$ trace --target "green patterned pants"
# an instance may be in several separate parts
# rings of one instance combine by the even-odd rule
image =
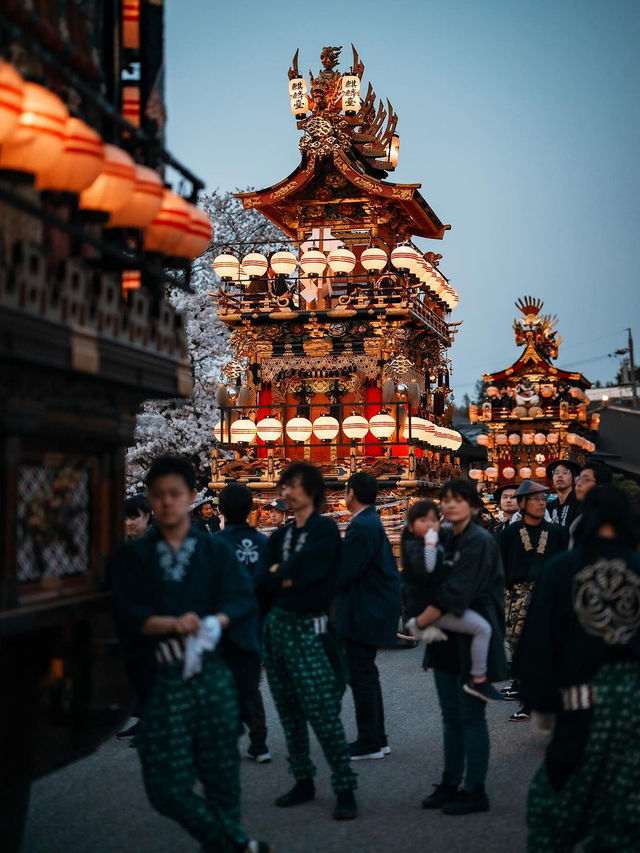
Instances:
[[[332,770],[331,781],[334,792],[356,789],[357,778],[350,765],[350,753],[340,718],[341,692],[320,638],[314,631],[312,619],[274,607],[265,621],[264,646],[264,658],[270,688],[283,728],[288,749],[290,769],[295,779],[313,778],[316,770],[310,756],[308,724],[312,727]]]
[[[515,651],[523,630],[524,625],[535,587],[535,582],[523,581],[515,584],[506,594],[505,618],[506,638],[513,655]]]
[[[640,664],[624,662],[603,667],[591,683],[596,688],[596,699],[586,748],[581,762],[558,793],[551,785],[544,765],[538,770],[529,790],[527,806],[528,853],[568,853],[581,841],[586,841],[585,850],[600,853],[638,853],[640,845]]]
[[[239,756],[237,746],[239,722],[236,690],[232,675],[222,660],[216,654],[205,654],[202,672],[185,682],[182,677],[182,663],[170,664],[159,668],[145,711],[140,734],[136,738],[143,771],[144,783],[150,803],[162,814],[178,822],[203,845],[203,850],[219,853],[231,853],[247,842],[247,837],[240,827],[240,795]],[[204,797],[193,792],[197,780],[203,784]]]

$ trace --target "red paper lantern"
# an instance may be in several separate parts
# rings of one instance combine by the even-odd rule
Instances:
[[[84,210],[99,211],[110,215],[127,203],[133,192],[135,186],[136,174],[135,163],[125,150],[110,144],[104,144],[105,158],[101,172],[92,184],[80,194],[79,207]]]
[[[187,233],[173,254],[193,260],[201,255],[208,247],[211,241],[213,230],[209,217],[203,210],[189,203],[189,224]]]
[[[39,174],[36,187],[41,190],[53,190],[78,194],[91,185],[101,172],[105,156],[104,145],[99,134],[81,120],[72,117],[67,120],[65,128],[65,138],[62,152],[48,169]]]
[[[128,227],[141,229],[146,227],[155,217],[161,206],[164,190],[162,180],[157,172],[148,167],[135,164],[135,183],[133,192],[124,205],[113,212],[110,217],[107,227]]]
[[[122,272],[121,287],[123,292],[127,292],[141,287],[141,272],[134,270],[126,270]]]
[[[40,85],[31,83],[24,83],[22,110],[17,123],[12,132],[3,140],[0,152],[0,168],[30,173],[37,176],[51,166],[63,150],[65,138],[65,126],[69,115],[67,109],[59,97]]]
[[[190,212],[188,203],[182,197],[170,190],[165,189],[160,207],[155,217],[145,230],[144,241],[144,250],[164,253],[170,255],[177,255],[176,250],[189,232]]]
[[[122,9],[122,42],[124,48],[136,50],[140,48],[140,0],[123,0]]]
[[[23,79],[10,63],[0,60],[0,143],[14,131],[17,126],[22,110],[24,83]]]

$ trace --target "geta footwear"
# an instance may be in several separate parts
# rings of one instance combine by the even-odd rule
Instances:
[[[337,793],[336,805],[333,812],[333,820],[349,820],[357,817],[357,806],[354,794],[352,790],[342,791]]]
[[[308,802],[313,800],[315,796],[315,788],[313,779],[309,778],[305,778],[296,781],[292,789],[275,800],[275,805],[281,807],[289,807]]]
[[[530,720],[530,712],[526,709],[524,707],[520,707],[517,711],[512,714],[508,719],[512,722],[525,722]]]
[[[459,790],[456,797],[443,806],[442,813],[449,815],[463,815],[481,812],[488,811],[490,807],[489,801],[483,785],[479,784],[473,791]]]
[[[120,731],[116,735],[117,739],[123,739],[127,738],[132,737],[137,733],[139,729],[140,723],[139,719],[135,719],[134,721],[126,726]]]
[[[382,748],[372,750],[369,748],[362,748],[358,742],[356,742],[349,744],[350,754],[351,760],[382,759],[385,754]]]
[[[471,680],[464,683],[462,688],[466,693],[486,702],[493,702],[504,701],[504,698],[500,692],[496,690],[488,680],[478,683]]]
[[[271,760],[271,756],[266,743],[251,743],[248,748],[247,753],[248,758],[258,763],[269,763]]]
[[[445,805],[455,799],[458,793],[458,783],[453,783],[447,773],[445,772],[440,783],[434,785],[434,792],[423,799],[421,805],[425,809],[440,809]]]

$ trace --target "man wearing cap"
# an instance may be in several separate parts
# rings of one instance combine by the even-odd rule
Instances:
[[[220,530],[221,525],[218,515],[218,509],[219,499],[216,497],[206,497],[197,501],[192,507],[192,519],[194,524],[203,532],[213,534]]]
[[[574,488],[574,482],[580,471],[580,465],[570,460],[553,460],[546,468],[547,479],[551,482],[556,493],[556,498],[550,502],[548,509],[553,523],[569,528],[571,524],[579,513],[579,507]]]
[[[545,521],[547,488],[530,480],[524,480],[518,488],[515,495],[522,518],[508,526],[503,532],[499,541],[505,575],[506,597],[505,607],[506,638],[514,657],[537,579],[544,564],[551,556],[567,548],[569,531],[556,524]],[[508,718],[514,722],[527,721],[531,715],[529,709],[522,707]],[[518,699],[518,685],[515,679],[511,685],[502,691],[506,699]]]
[[[287,506],[284,500],[278,499],[274,499],[267,504],[266,507],[268,509],[270,525],[274,528],[278,528],[284,525],[287,520],[286,516]]]
[[[509,525],[518,509],[516,497],[517,485],[512,483],[505,483],[494,490],[493,497],[498,504],[501,515],[501,519],[493,531],[493,535],[498,542],[503,532]]]

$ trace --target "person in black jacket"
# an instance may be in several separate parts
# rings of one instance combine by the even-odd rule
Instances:
[[[451,527],[442,531],[443,565],[444,578],[437,588],[433,604],[429,604],[416,618],[418,628],[425,629],[447,612],[460,615],[467,609],[474,609],[492,625],[487,674],[490,682],[506,679],[507,671],[504,650],[504,580],[497,546],[490,534],[471,520],[478,496],[470,481],[460,479],[451,481],[444,486],[441,495],[441,511]],[[463,691],[464,678],[470,670],[470,637],[454,631],[447,631],[447,641],[432,643],[426,647],[424,668],[433,667],[444,732],[444,770],[441,782],[435,786],[435,792],[424,799],[422,805],[427,809],[441,808],[444,814],[457,815],[489,810],[489,801],[484,788],[489,756],[489,735],[485,716],[487,703]],[[464,777],[464,787],[458,789]]]
[[[375,663],[377,648],[395,644],[401,601],[401,582],[396,562],[382,523],[375,510],[375,504],[378,488],[377,481],[372,475],[362,472],[354,474],[347,480],[345,502],[352,517],[345,534],[340,571],[337,578],[336,619],[337,631],[343,641],[349,667],[349,683],[353,696],[358,735],[355,742],[350,745],[352,760],[383,758],[390,750],[385,730],[383,702],[378,670]]]
[[[579,506],[575,490],[575,481],[580,471],[580,466],[571,460],[558,459],[551,462],[546,469],[547,478],[552,484],[557,496],[549,503],[547,508],[552,522],[568,529],[579,513]]]
[[[603,851],[640,851],[640,610],[640,559],[628,497],[613,486],[594,487],[585,497],[583,508],[583,535],[577,549],[556,556],[542,569],[516,658],[523,700],[538,712],[555,715],[555,726],[544,762],[531,783],[527,804],[528,850],[568,853],[579,843],[589,840],[584,849]]]
[[[350,753],[340,718],[340,706],[343,689],[332,667],[327,651],[331,638],[328,613],[334,599],[341,552],[341,541],[337,524],[330,518],[319,513],[324,506],[325,485],[320,470],[307,462],[294,462],[283,471],[279,484],[288,507],[294,514],[294,519],[271,535],[268,544],[268,570],[256,579],[256,589],[263,611],[268,611],[264,628],[264,660],[271,692],[283,727],[289,755],[289,765],[296,782],[292,789],[276,799],[276,806],[288,807],[313,800],[315,796],[314,776],[315,768],[310,758],[308,724],[312,726],[332,771],[331,781],[337,800],[333,815],[336,820],[352,819],[358,815],[354,792],[358,780],[350,765]]]
[[[195,472],[188,460],[167,455],[153,461],[146,478],[149,500],[155,516],[155,526],[147,535],[124,545],[113,561],[113,591],[116,616],[122,636],[137,640],[153,674],[153,683],[143,711],[137,743],[148,800],[161,813],[180,823],[210,853],[271,850],[265,842],[250,842],[239,823],[240,784],[237,742],[239,728],[238,693],[229,662],[234,662],[242,676],[258,670],[257,603],[251,580],[226,543],[200,531],[190,523],[189,506],[195,495]],[[204,798],[193,791],[198,778],[204,787]]]

